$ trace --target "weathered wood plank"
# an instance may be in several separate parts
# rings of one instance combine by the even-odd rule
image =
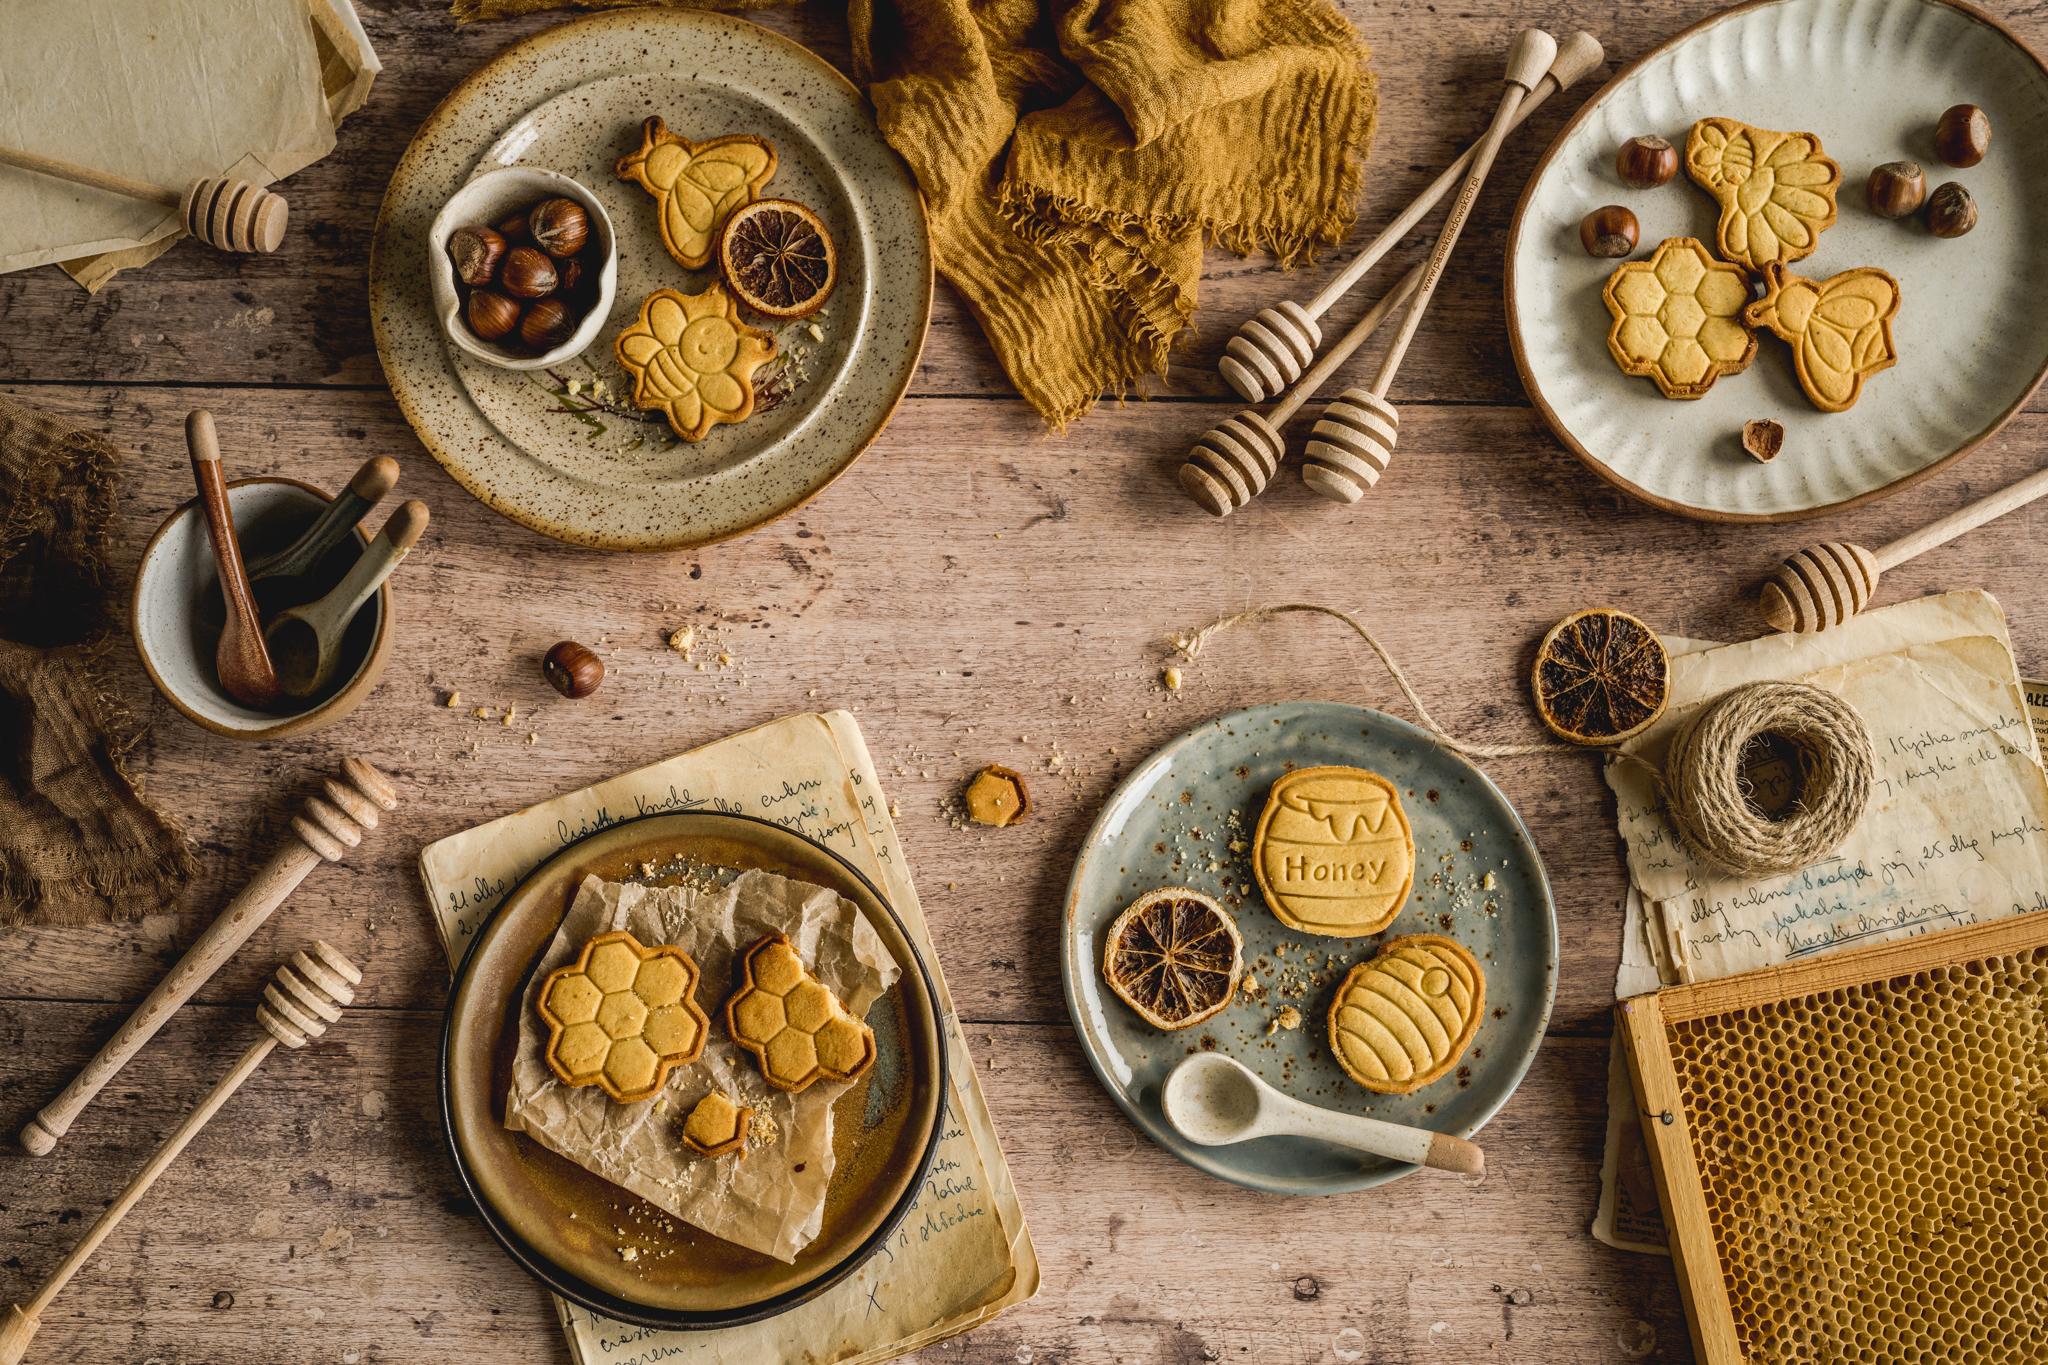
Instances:
[[[1064,1026],[1000,1025],[970,1031],[1045,1268],[1042,1295],[971,1336],[919,1359],[1001,1365],[1022,1361],[1101,1362],[1688,1359],[1669,1274],[1596,1245],[1583,1233],[1593,1200],[1607,1049],[1604,1040],[1554,1039],[1513,1102],[1487,1133],[1491,1171],[1480,1183],[1424,1174],[1371,1193],[1309,1202],[1253,1194],[1195,1174],[1143,1140],[1095,1084]],[[433,1074],[438,1015],[357,1008],[319,1045],[273,1056],[158,1184],[46,1314],[32,1360],[141,1361],[158,1358],[367,1365],[566,1360],[544,1293],[500,1252],[468,1208],[441,1147]],[[0,1213],[10,1230],[0,1303],[27,1295],[254,1029],[247,1009],[203,1006],[178,1017],[48,1159],[0,1146]],[[114,1025],[111,1010],[53,1003],[0,1002],[0,1121],[10,1132],[89,1050],[88,1033]]]
[[[26,396],[115,432],[135,455],[121,504],[118,567],[125,577],[157,521],[190,493],[180,425],[188,405],[214,407],[231,469],[289,473],[337,487],[368,453],[395,452],[406,466],[401,491],[428,500],[436,522],[401,574],[394,655],[382,686],[356,715],[329,732],[265,745],[226,744],[188,724],[156,696],[127,652],[118,655],[120,692],[152,725],[135,770],[201,844],[205,882],[182,912],[133,927],[22,932],[0,963],[0,996],[139,997],[268,845],[313,775],[360,751],[402,779],[407,805],[346,862],[317,871],[208,994],[248,996],[278,948],[317,930],[374,965],[367,998],[385,1006],[438,999],[446,967],[428,933],[412,863],[424,841],[790,711],[840,705],[858,712],[889,789],[953,986],[969,1019],[1050,1021],[1062,1018],[1052,933],[1077,844],[1116,778],[1171,735],[1225,710],[1295,696],[1331,697],[1405,711],[1390,681],[1334,627],[1298,620],[1219,640],[1176,695],[1159,685],[1166,636],[1253,603],[1313,599],[1359,610],[1380,633],[1446,726],[1491,741],[1538,738],[1523,682],[1533,641],[1568,609],[1611,601],[1670,631],[1727,639],[1750,629],[1742,587],[1795,546],[1835,535],[1876,543],[2038,466],[2048,450],[2048,421],[2033,416],[1921,492],[1806,527],[1715,528],[1676,520],[1629,503],[1548,443],[1528,410],[1435,407],[1411,414],[1400,461],[1371,499],[1347,514],[1288,482],[1247,513],[1218,524],[1191,509],[1167,475],[1189,433],[1223,411],[1203,403],[1112,407],[1055,442],[1014,402],[913,400],[858,469],[799,515],[702,556],[612,556],[560,546],[495,516],[460,490],[416,445],[387,397],[369,392],[62,389]],[[1559,1028],[1605,1030],[1623,882],[1610,798],[1589,755],[1488,763],[1529,824],[1552,870],[1566,951],[1556,1021]],[[2038,505],[1886,576],[1886,598],[1978,583],[2002,594],[2023,660],[2048,666],[2048,626],[2031,606],[2048,506]],[[991,759],[1033,774],[1035,817],[1009,831],[953,828],[944,808],[967,774]],[[565,636],[600,647],[611,669],[603,690],[583,703],[559,699],[538,679],[538,656]],[[688,621],[735,662],[698,671],[664,646],[667,632]],[[470,717],[476,705],[518,709],[512,726]]]
[[[0,374],[16,381],[380,384],[368,320],[364,268],[382,189],[413,131],[441,96],[502,46],[557,21],[552,15],[455,30],[439,0],[366,8],[365,19],[386,65],[369,106],[343,128],[338,150],[285,185],[295,210],[292,241],[276,258],[230,258],[188,243],[88,300],[54,269],[0,276]],[[1653,6],[1569,6],[1535,15],[1504,0],[1483,0],[1448,18],[1425,0],[1344,3],[1377,51],[1383,110],[1361,228],[1375,232],[1481,130],[1511,32],[1532,19],[1560,32],[1587,26],[1603,36],[1614,68],[1718,7],[1709,0],[1673,0]],[[1447,281],[1401,374],[1402,399],[1520,403],[1523,397],[1509,360],[1501,303],[1501,260],[1511,207],[1538,154],[1593,85],[1589,83],[1547,108],[1505,149],[1460,247],[1460,265]],[[1240,318],[1282,298],[1306,298],[1352,254],[1347,246],[1302,271],[1281,273],[1269,259],[1213,253],[1195,340],[1172,367],[1171,391],[1222,395],[1212,361]],[[916,391],[927,394],[1010,395],[1010,388],[956,296],[942,288]],[[760,21],[799,37],[842,67],[848,66],[843,18],[831,5],[757,12]],[[2048,41],[2048,15],[2021,7],[2004,16],[2029,40]],[[1364,310],[1365,296],[1338,305],[1330,319],[1341,329]],[[1338,375],[1344,384],[1364,377],[1377,348]],[[1405,254],[1416,257],[1436,229],[1432,219]],[[1382,266],[1374,290],[1396,277]]]

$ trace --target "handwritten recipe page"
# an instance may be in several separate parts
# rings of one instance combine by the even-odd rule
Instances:
[[[818,1298],[763,1322],[718,1331],[684,1332],[632,1327],[556,1300],[571,1351],[581,1365],[655,1365],[755,1365],[762,1360],[799,1358],[835,1365],[861,1365],[888,1360],[968,1329],[1036,1292],[1040,1280],[1035,1251],[890,817],[880,781],[856,724],[846,712],[794,715],[450,837],[423,849],[420,862],[427,894],[452,964],[501,900],[530,871],[582,837],[639,816],[700,809],[744,813],[775,821],[829,847],[877,883],[923,955],[937,988],[946,1035],[951,1085],[931,1174],[900,1228],[867,1263]]]

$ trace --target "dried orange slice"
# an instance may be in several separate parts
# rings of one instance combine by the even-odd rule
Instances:
[[[1618,743],[1642,731],[1664,712],[1669,694],[1670,664],[1665,648],[1654,632],[1637,618],[1616,610],[1600,608],[1576,612],[1552,627],[1539,646],[1532,679],[1535,704],[1545,725],[1563,739],[1585,746]]]
[[[802,205],[789,200],[760,199],[735,210],[726,221],[718,241],[718,261],[729,286],[751,309],[771,317],[792,319],[810,316],[824,304],[836,281],[836,254],[829,232],[817,215]]]
[[[1182,1029],[1212,1017],[1232,1000],[1242,973],[1242,938],[1233,920],[1214,899],[1188,888],[1166,887],[1147,893],[1122,912],[1112,925],[1105,944],[1103,974],[1111,989],[1147,1022],[1163,1030]]]

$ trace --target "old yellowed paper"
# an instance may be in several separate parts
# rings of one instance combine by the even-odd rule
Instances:
[[[1645,898],[1653,950],[1682,981],[1710,979],[1840,948],[2048,907],[2048,793],[2001,611],[1986,593],[1965,591],[1868,612],[1823,635],[1768,637],[1674,658],[1671,709],[1608,764],[1633,881]],[[1801,680],[1837,693],[1854,705],[1872,736],[1877,769],[1870,805],[1857,828],[1833,857],[1790,876],[1747,880],[1727,875],[1691,856],[1668,821],[1655,782],[1672,735],[1685,718],[1732,686],[1764,678]]]
[[[737,956],[768,933],[788,936],[815,977],[859,1018],[893,984],[900,971],[856,906],[827,889],[754,870],[723,887],[619,885],[588,877],[536,968],[523,1012],[504,1124],[668,1212],[725,1240],[789,1262],[818,1235],[836,1159],[832,1133],[833,1105],[852,1083],[822,1080],[793,1095],[769,1085],[723,1027],[714,1023],[701,1057],[672,1076],[659,1097],[631,1104],[615,1104],[598,1088],[563,1085],[544,1060],[550,1032],[535,1008],[546,975],[573,960],[591,936],[625,928],[645,945],[676,944],[689,954],[701,973],[696,1002],[715,1020],[723,1002],[717,983],[733,981]],[[697,1100],[714,1091],[755,1111],[754,1145],[736,1160],[692,1157],[678,1142],[681,1120]]]
[[[1038,1291],[1039,1271],[1034,1248],[901,851],[872,759],[850,715],[795,715],[431,844],[421,855],[422,880],[453,961],[475,930],[525,873],[574,840],[633,816],[699,808],[743,810],[800,830],[841,854],[878,884],[924,954],[942,1002],[952,1084],[934,1169],[904,1223],[886,1246],[847,1279],[805,1305],[758,1324],[716,1332],[680,1333],[629,1327],[557,1302],[571,1350],[581,1365],[652,1365],[656,1362],[737,1365],[794,1357],[838,1365],[885,1361],[966,1330]]]

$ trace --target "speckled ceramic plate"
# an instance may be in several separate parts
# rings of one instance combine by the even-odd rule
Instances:
[[[1187,1143],[1167,1124],[1159,1105],[1160,1087],[1172,1067],[1197,1047],[1224,1051],[1299,1100],[1470,1137],[1512,1094],[1541,1044],[1554,993],[1557,945],[1553,903],[1541,859],[1513,807],[1485,775],[1414,726],[1377,711],[1332,703],[1293,701],[1228,714],[1178,737],[1145,760],[1113,793],[1085,840],[1070,883],[1063,924],[1062,971],[1068,1009],[1092,1067],[1118,1104],[1153,1141],[1200,1170],[1252,1189],[1285,1194],[1330,1194],[1369,1188],[1417,1169],[1304,1138],[1274,1137],[1212,1149]],[[1273,781],[1293,769],[1332,764],[1365,767],[1396,784],[1417,846],[1414,890],[1385,935],[1360,938],[1322,938],[1287,929],[1264,906],[1249,862],[1252,834]],[[1408,1096],[1375,1095],[1348,1078],[1329,1055],[1325,1019],[1338,982],[1388,938],[1423,932],[1448,935],[1477,955],[1486,976],[1486,1014],[1458,1070]],[[1267,988],[1262,1000],[1238,1000],[1208,1021],[1174,1033],[1154,1030],[1109,990],[1101,975],[1103,936],[1116,915],[1142,892],[1170,884],[1217,896],[1242,931],[1247,966]],[[1290,1004],[1303,1016],[1299,1029],[1268,1031],[1272,1020]]]
[[[1524,194],[1508,244],[1507,295],[1511,344],[1529,394],[1563,442],[1605,478],[1648,503],[1689,516],[1730,521],[1790,521],[1891,493],[1959,457],[2005,424],[2048,372],[2048,185],[2036,152],[2048,134],[2048,69],[1994,19],[1952,0],[1769,0],[1714,16],[1636,62],[1585,105],[1554,142]],[[1789,346],[1767,333],[1749,370],[1723,378],[1699,401],[1664,400],[1649,380],[1624,376],[1609,356],[1603,287],[1615,264],[1590,258],[1578,244],[1577,225],[1590,209],[1612,202],[1630,207],[1641,221],[1640,257],[1665,237],[1691,235],[1713,244],[1716,205],[1683,174],[1662,189],[1631,191],[1615,177],[1615,150],[1631,136],[1656,132],[1681,145],[1696,118],[1723,115],[1774,129],[1813,131],[1843,170],[1838,221],[1794,271],[1816,279],[1869,264],[1898,278],[1903,302],[1894,324],[1897,366],[1873,376],[1849,412],[1820,413],[1797,388]],[[1955,178],[1978,200],[1980,225],[1964,239],[1936,240],[1915,221],[1886,222],[1867,210],[1863,185],[1872,166],[1904,157],[1923,164],[1931,186]],[[1960,101],[1982,105],[1995,130],[1989,157],[1966,171],[1944,167],[1932,152],[1932,127],[1941,110]],[[1787,427],[1783,453],[1766,466],[1749,459],[1738,443],[1744,421],[1772,417]]]
[[[771,822],[742,815],[688,812],[632,819],[567,846],[516,887],[477,935],[456,975],[442,1041],[441,1090],[444,1122],[454,1166],[489,1230],[516,1260],[558,1294],[607,1317],[651,1327],[712,1328],[769,1317],[816,1296],[859,1266],[894,1230],[918,1195],[936,1150],[947,1075],[935,991],[924,964],[895,915],[870,883],[829,849]],[[876,1064],[834,1103],[835,1167],[819,1235],[788,1265],[663,1216],[628,1193],[502,1125],[519,1009],[535,965],[587,875],[662,884],[678,861],[703,869],[762,869],[832,888],[857,905],[903,973],[867,1014],[877,1042]],[[700,984],[699,1002],[715,1017],[730,983]],[[619,1255],[622,1244],[641,1250],[631,1263]]]
[[[796,508],[844,472],[880,432],[911,382],[930,316],[933,265],[921,197],[906,169],[882,139],[862,95],[828,64],[792,41],[741,19],[693,11],[646,9],[575,19],[513,46],[463,81],[427,119],[394,172],[378,222],[369,278],[377,351],[395,396],[422,441],[459,482],[494,509],[548,536],[608,549],[679,550],[741,533]],[[806,321],[769,325],[782,355],[756,375],[757,413],[694,444],[678,440],[660,415],[636,412],[612,343],[656,287],[701,292],[716,274],[681,268],[661,246],[653,197],[613,174],[615,159],[638,146],[641,121],[652,113],[694,141],[741,131],[768,137],[779,160],[765,193],[806,203],[824,219],[838,246],[839,280],[823,314]],[[429,225],[451,193],[479,172],[518,163],[567,173],[600,198],[618,234],[619,260],[615,305],[595,343],[577,359],[542,371],[512,373],[477,360],[448,343],[434,311],[424,254]]]

